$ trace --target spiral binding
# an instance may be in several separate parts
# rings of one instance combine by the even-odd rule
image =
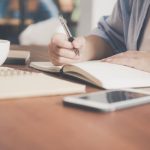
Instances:
[[[0,68],[0,77],[7,77],[16,76],[27,75],[31,75],[32,73],[33,72],[26,71],[15,69],[5,67],[1,67],[3,68]]]

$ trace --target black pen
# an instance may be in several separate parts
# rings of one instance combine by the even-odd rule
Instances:
[[[74,38],[71,33],[66,23],[66,20],[62,17],[64,16],[59,16],[60,23],[61,23],[67,35],[68,39],[68,41],[73,42],[74,40]],[[75,54],[78,55],[79,55],[79,50],[78,49],[74,49]]]

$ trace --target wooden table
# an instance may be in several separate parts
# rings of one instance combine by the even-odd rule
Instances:
[[[65,107],[62,103],[63,96],[55,96],[51,97],[45,97],[29,98],[17,99],[5,101],[0,101],[0,150],[150,150],[150,105],[147,105],[139,107],[116,112],[110,113],[102,113],[90,111],[74,108],[69,107]],[[47,52],[46,48],[40,47],[24,47],[24,49],[31,50],[31,60],[47,60]],[[88,92],[97,90],[96,88],[88,86],[87,89]],[[20,47],[13,47],[13,49],[20,49]]]

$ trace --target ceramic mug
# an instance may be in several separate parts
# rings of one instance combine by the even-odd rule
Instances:
[[[0,38],[0,65],[2,65],[5,61],[8,55],[10,48],[10,41],[6,40],[1,40]]]

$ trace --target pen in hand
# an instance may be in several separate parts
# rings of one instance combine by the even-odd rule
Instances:
[[[64,16],[59,16],[60,23],[61,23],[67,35],[68,39],[68,41],[73,42],[74,40],[74,38],[71,33],[68,27],[64,18],[62,17]],[[76,55],[79,55],[79,50],[77,49],[73,49]]]

